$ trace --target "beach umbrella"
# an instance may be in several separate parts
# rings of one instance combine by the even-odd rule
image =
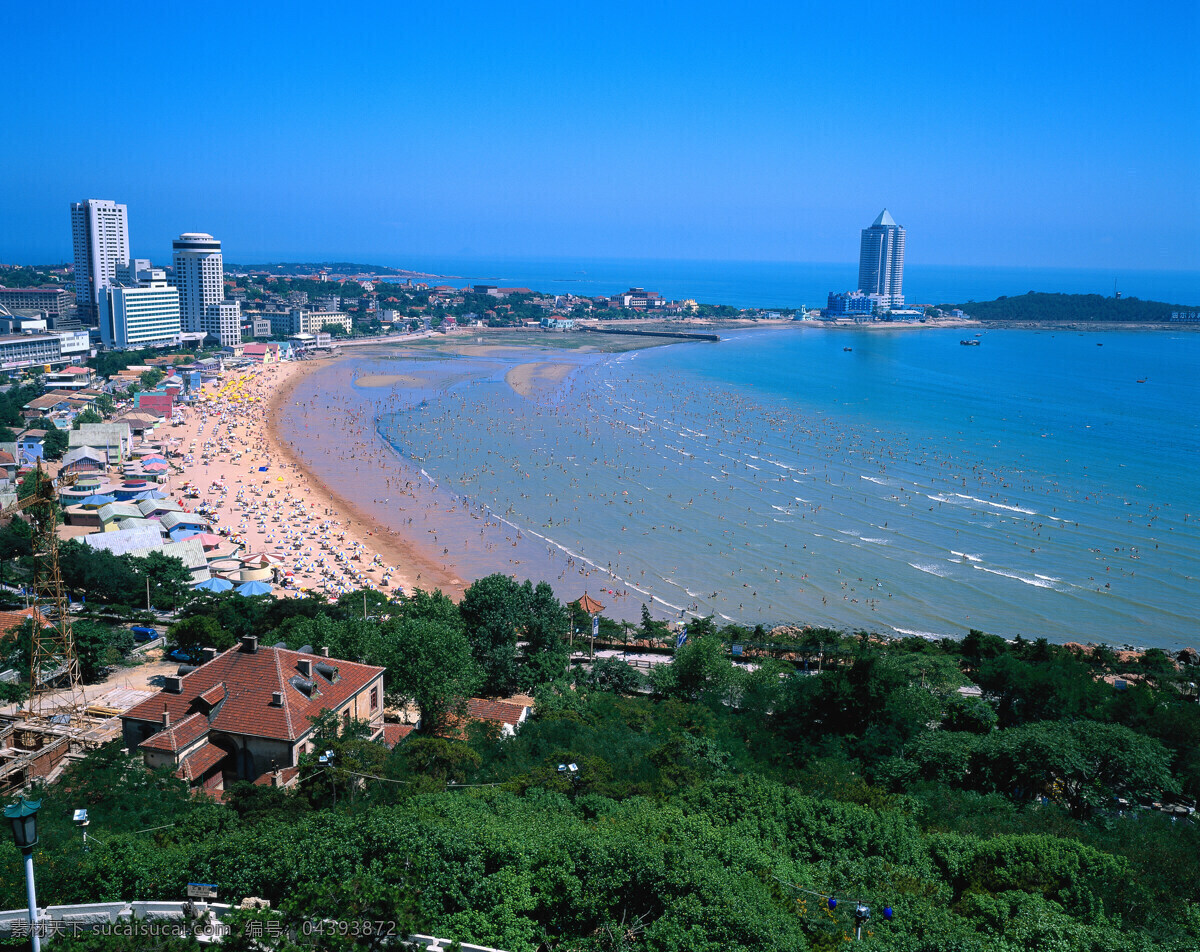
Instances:
[[[247,596],[264,595],[268,595],[272,594],[273,589],[270,584],[262,581],[251,581],[240,584],[235,590],[237,594]]]
[[[193,586],[194,590],[217,592],[222,592],[230,590],[234,587],[232,583],[227,580],[216,577],[212,577]]]

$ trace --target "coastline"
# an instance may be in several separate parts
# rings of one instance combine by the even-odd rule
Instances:
[[[280,372],[277,385],[271,389],[269,416],[270,420],[269,435],[272,446],[279,450],[278,456],[294,466],[297,477],[313,477],[310,482],[314,489],[314,501],[321,505],[329,505],[339,519],[356,521],[360,524],[351,528],[364,530],[360,538],[374,551],[387,552],[393,563],[401,565],[404,570],[396,575],[405,575],[405,585],[413,585],[412,574],[419,571],[422,577],[415,583],[424,588],[431,588],[436,584],[457,597],[476,575],[488,574],[480,566],[479,553],[492,547],[475,541],[474,536],[478,528],[471,529],[472,537],[468,539],[469,549],[463,549],[455,545],[455,538],[461,544],[463,540],[454,535],[454,524],[463,522],[464,515],[442,515],[439,509],[445,511],[446,507],[426,507],[424,511],[427,520],[422,530],[406,530],[401,519],[395,531],[389,527],[395,524],[376,507],[373,514],[368,496],[374,495],[356,484],[350,489],[361,489],[366,502],[361,506],[355,504],[350,497],[353,492],[343,490],[344,495],[336,492],[328,485],[322,484],[322,478],[332,485],[339,476],[337,470],[324,469],[324,476],[313,474],[321,471],[321,466],[308,467],[301,462],[301,457],[283,437],[280,424],[288,402],[298,385],[312,373],[324,367],[329,368],[335,365],[336,357],[326,361],[306,362],[287,374]],[[565,364],[556,359],[555,355],[574,350],[578,353],[586,352],[571,340],[572,335],[549,335],[524,331],[510,332],[491,336],[491,343],[485,343],[479,339],[480,335],[463,333],[435,337],[427,342],[435,352],[470,352],[471,356],[483,359],[504,356],[511,362],[508,371],[497,375],[497,383],[502,379],[505,386],[519,395],[528,398],[533,391],[554,389],[558,382],[554,378],[565,369]],[[606,556],[592,556],[599,564],[585,563],[576,555],[575,572],[567,575],[559,595],[575,597],[590,585],[595,593],[597,582],[594,576],[599,575],[602,579],[608,575],[603,567]],[[520,529],[502,520],[499,513],[489,511],[476,526],[486,529],[488,539],[502,545],[511,540],[499,537],[507,531],[520,541]],[[1087,641],[1118,646],[1132,642],[1136,644],[1145,642],[1145,638],[1134,635],[1118,639],[1113,632],[1107,639],[1099,628],[1088,632]],[[818,621],[802,612],[790,617],[776,616],[776,620],[795,623],[830,624],[836,627],[851,627],[854,623],[849,617],[828,622]],[[520,354],[499,341],[510,335],[542,346],[535,348],[542,353]],[[630,590],[631,602],[613,606],[612,618],[632,617],[641,598]],[[541,524],[535,521],[533,529],[526,529],[527,540],[521,543],[522,549],[513,551],[514,556],[528,546],[533,549],[541,542],[559,544],[536,533]],[[511,569],[499,564],[494,571],[509,572],[520,572],[522,577],[536,577],[538,562],[529,560],[527,567],[517,568],[518,562],[512,563]],[[438,551],[450,557],[429,556],[429,546],[423,549],[420,544],[424,537],[417,531],[433,532]],[[742,326],[745,330],[773,328],[796,325],[783,322],[753,322]],[[878,618],[875,629],[890,635],[892,631],[904,633],[906,629],[896,628]],[[556,564],[552,571],[543,560],[540,564],[543,572],[550,572],[545,578],[559,588],[553,579],[559,568]],[[999,627],[984,626],[985,630],[994,631],[1004,637],[1013,638],[1011,630]],[[388,382],[403,385],[408,381],[391,377],[404,378],[407,374],[388,375]],[[343,379],[347,368],[343,366],[334,376],[338,382]],[[304,398],[311,403],[316,393],[316,388],[311,388]],[[436,542],[443,526],[447,529],[445,540]],[[462,551],[464,557],[457,559],[448,552]],[[361,427],[367,420],[358,420],[352,425]],[[422,510],[405,506],[415,515]],[[387,541],[373,533],[382,535],[385,528]],[[384,502],[380,491],[376,504]],[[369,386],[376,383],[368,373]],[[414,351],[423,351],[425,347],[413,347]],[[896,625],[907,624],[894,618]],[[580,571],[586,565],[592,572]],[[302,433],[296,440],[302,444]],[[448,544],[450,548],[447,553],[443,546]],[[475,518],[484,512],[481,507]],[[630,579],[632,588],[633,576],[623,576]],[[546,558],[543,547],[541,560]],[[613,576],[619,582],[622,576]],[[383,384],[383,374],[378,383]],[[504,525],[494,525],[498,520]],[[1072,640],[1080,639],[1077,634]],[[478,497],[487,500],[488,496]]]
[[[371,556],[378,555],[386,562],[398,568],[394,588],[398,582],[407,592],[417,586],[430,591],[437,588],[456,598],[461,598],[467,584],[455,572],[446,570],[423,553],[412,539],[387,526],[381,525],[349,498],[329,487],[305,465],[288,440],[282,436],[280,424],[290,398],[298,384],[310,374],[344,356],[339,354],[331,359],[299,362],[285,366],[289,368],[270,390],[267,399],[263,436],[271,453],[286,462],[291,472],[291,482],[317,504],[332,511],[334,520],[345,524],[346,535],[363,546]]]

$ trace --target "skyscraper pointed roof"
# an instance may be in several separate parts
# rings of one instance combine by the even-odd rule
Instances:
[[[896,223],[886,208],[880,213],[880,214],[874,222],[872,227],[879,226],[897,227]]]

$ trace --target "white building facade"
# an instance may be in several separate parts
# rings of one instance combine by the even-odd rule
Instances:
[[[98,314],[100,292],[114,281],[116,268],[129,260],[129,244],[127,206],[107,200],[91,199],[71,204],[71,215],[75,270],[76,301],[81,319],[94,324]]]
[[[868,295],[876,294],[880,296],[880,306],[886,308],[903,306],[903,276],[905,241],[905,230],[894,221],[888,210],[884,209],[872,225],[861,231],[859,282],[858,289]]]
[[[204,332],[217,338],[223,347],[240,343],[240,308],[236,301],[225,302],[223,259],[220,241],[205,233],[185,233],[173,242],[174,282],[179,294],[180,317],[183,329],[189,332]]]
[[[143,276],[137,286],[128,287],[120,286],[108,288],[101,296],[100,321],[101,338],[106,347],[117,349],[135,349],[145,347],[166,347],[179,342],[181,330],[179,291],[167,283],[164,271],[153,269],[139,273]]]

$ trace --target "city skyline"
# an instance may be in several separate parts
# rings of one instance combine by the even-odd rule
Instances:
[[[503,11],[471,4],[451,23],[433,12],[367,5],[350,12],[344,30],[330,30],[316,5],[246,9],[215,1],[200,20],[170,8],[131,25],[115,5],[65,3],[50,9],[97,46],[115,50],[106,84],[81,84],[72,60],[46,71],[57,38],[42,9],[16,8],[8,13],[13,52],[10,124],[47,124],[46,102],[72,102],[72,112],[106,115],[114,88],[172,105],[121,125],[122,148],[92,152],[9,149],[0,158],[0,261],[69,261],[60,209],[80,195],[109,195],[137,208],[137,248],[161,262],[182,225],[219,233],[238,261],[352,259],[397,264],[414,255],[540,256],[832,262],[854,261],[853,227],[883,206],[903,209],[906,226],[922,236],[919,264],[1187,270],[1200,267],[1200,248],[1189,227],[1200,206],[1194,172],[1200,125],[1179,118],[1196,115],[1198,14],[1193,4],[1167,3],[1132,19],[1113,2],[1091,7],[1088,16],[1028,3],[985,12],[939,3],[914,11],[874,4],[864,13],[811,6],[752,6],[731,20],[703,7],[566,9],[534,3]],[[827,40],[842,34],[857,37],[852,49]],[[339,65],[332,71],[312,68],[316,57]],[[236,19],[239,39],[231,45],[226,27]],[[204,70],[179,70],[180,62],[206,63]]]

